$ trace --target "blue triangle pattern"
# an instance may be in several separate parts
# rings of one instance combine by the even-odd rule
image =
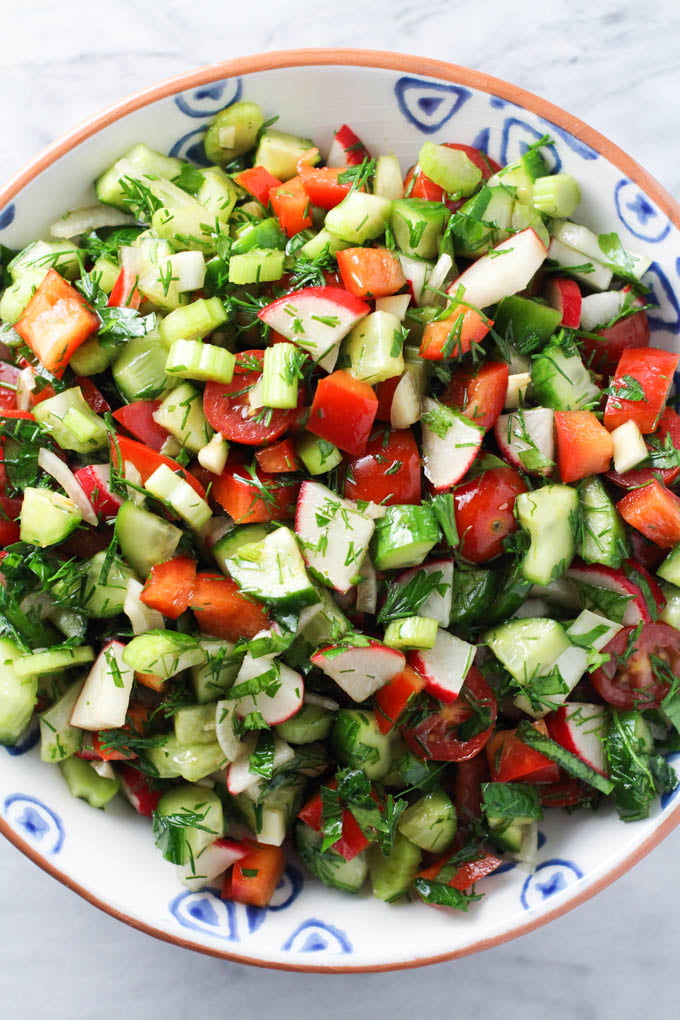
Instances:
[[[454,116],[471,96],[471,92],[463,87],[407,76],[403,76],[395,83],[395,94],[399,108],[406,119],[423,133],[428,134],[435,133]]]
[[[283,951],[299,953],[305,953],[325,951],[332,954],[351,954],[354,950],[345,931],[329,923],[324,922],[317,918],[310,918],[297,926],[282,946]]]

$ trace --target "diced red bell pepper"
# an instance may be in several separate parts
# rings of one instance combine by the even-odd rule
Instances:
[[[79,292],[51,267],[13,328],[22,337],[44,367],[57,377],[61,378],[74,351],[99,328],[100,320]]]
[[[179,556],[165,562],[152,566],[150,573],[140,597],[140,601],[171,619],[176,619],[185,612],[189,605],[195,584],[197,564],[195,560],[185,556]]]
[[[594,336],[583,335],[580,339],[583,349],[585,361],[593,371],[609,376],[614,372],[624,350],[631,348],[644,348],[649,346],[651,335],[649,320],[646,311],[640,311],[616,322],[613,326],[596,330]]]
[[[298,483],[288,484],[278,480],[276,475],[268,475],[257,468],[254,478],[246,468],[238,465],[232,467],[228,464],[223,473],[215,479],[211,492],[212,497],[222,506],[237,523],[260,523],[290,519],[294,514],[299,487]]]
[[[92,411],[98,414],[107,413],[111,411],[111,406],[102,393],[89,377],[76,376],[73,383],[80,388],[83,397]]]
[[[165,686],[166,680],[162,677],[156,674],[148,673],[142,673],[135,671],[135,680],[143,686],[151,690],[158,692],[162,691]]]
[[[135,310],[139,309],[142,299],[142,295],[137,286],[137,276],[128,269],[122,267],[111,291],[107,305],[110,307],[126,307]]]
[[[91,734],[91,740],[92,750],[95,758],[104,761],[129,761],[137,758],[136,752],[125,748],[115,749],[106,747],[106,734],[95,732]]]
[[[350,861],[369,846],[369,841],[365,836],[351,812],[347,808],[343,808],[342,815],[342,837],[332,845],[331,849],[339,854],[346,860]],[[321,794],[318,790],[298,813],[298,818],[317,832],[321,831],[323,808]],[[336,780],[332,780],[325,784],[329,789],[334,789],[338,786]]]
[[[629,420],[633,420],[644,435],[655,430],[667,400],[675,372],[680,362],[680,356],[660,349],[645,348],[629,348],[623,351],[610,386],[611,393],[608,397],[604,413],[604,424],[610,431]],[[618,389],[622,393],[630,392],[634,382],[641,387],[643,399],[627,399],[623,396],[614,395]]]
[[[344,370],[338,370],[318,381],[307,425],[308,430],[314,434],[333,443],[342,450],[355,456],[364,452],[369,439],[377,411],[378,401],[373,390],[366,382],[356,379]]]
[[[265,609],[240,592],[234,581],[220,574],[198,573],[196,577],[189,607],[194,614],[198,626],[202,633],[236,642],[240,637],[252,638],[260,631],[269,627],[269,619]]]
[[[346,172],[346,167],[335,168],[327,167],[313,167],[299,162],[298,170],[302,185],[312,205],[328,210],[332,209],[342,201],[352,188],[352,181],[344,183],[338,180],[339,176]]]
[[[154,420],[153,415],[160,405],[161,401],[157,400],[140,400],[113,410],[113,418],[134,437],[157,452],[161,450],[169,435],[167,431]]]
[[[248,850],[245,856],[235,863],[225,877],[222,892],[222,898],[262,908],[268,905],[282,877],[286,862],[284,850],[280,847],[247,842]]]
[[[668,489],[655,478],[642,487],[629,491],[625,497],[617,503],[617,510],[628,524],[635,528],[657,545],[663,548],[670,548],[680,542],[680,498]]]
[[[555,411],[555,424],[559,473],[564,483],[571,483],[592,475],[605,472],[609,469],[614,450],[613,441],[609,432],[600,422],[593,412],[586,410]]]
[[[301,177],[297,176],[270,190],[269,201],[282,229],[290,238],[302,230],[313,225],[313,221],[310,211],[310,200],[303,186]]]
[[[235,175],[235,181],[250,194],[265,206],[268,204],[270,192],[281,184],[281,181],[271,174],[265,167],[258,165],[247,169]]]
[[[479,343],[486,337],[493,322],[475,308],[456,305],[445,319],[429,322],[424,328],[419,351],[420,356],[427,360],[444,360],[461,357],[472,349],[473,343]]]
[[[273,445],[256,451],[255,458],[262,471],[269,474],[276,474],[296,471],[298,467],[293,441],[289,439],[284,439]]]
[[[388,733],[396,723],[412,697],[424,689],[427,680],[407,664],[402,671],[390,680],[377,691],[375,697],[375,714],[377,726],[382,733]]]
[[[344,495],[353,500],[363,500],[383,505],[404,504],[419,504],[421,500],[421,460],[417,444],[411,429],[391,430],[385,427],[376,430],[371,436],[363,454],[351,459],[347,466],[344,485]]]
[[[476,369],[460,368],[454,372],[441,398],[442,402],[459,410],[476,424],[488,431],[493,427],[504,408],[509,376],[509,368],[506,363],[489,361],[482,364]]]
[[[348,248],[336,253],[337,262],[344,287],[355,296],[365,298],[376,298],[395,294],[405,286],[406,280],[398,256],[387,248]]]
[[[151,818],[163,792],[153,788],[145,774],[130,764],[120,764],[116,770],[122,782],[129,800],[139,815]]]
[[[477,860],[466,862],[459,865],[454,874],[446,884],[450,887],[463,891],[467,890],[478,881],[495,871],[503,862],[502,858],[490,852],[482,852]],[[449,859],[450,854],[444,854],[430,866],[418,873],[418,877],[430,880],[436,880]]]
[[[110,452],[112,465],[119,470],[123,469],[125,462],[130,462],[139,472],[143,485],[159,466],[164,465],[168,467],[186,481],[203,500],[206,492],[196,478],[189,472],[184,469],[175,461],[151,449],[136,441],[123,436],[110,437]]]
[[[555,762],[529,747],[518,739],[514,730],[497,731],[490,739],[486,746],[486,753],[492,780],[498,782],[552,783],[558,781],[560,777],[559,769]],[[545,736],[548,736],[547,725],[540,720],[531,725]]]

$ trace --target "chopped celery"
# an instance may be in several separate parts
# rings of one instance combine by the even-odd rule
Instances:
[[[264,355],[262,382],[262,394],[263,406],[282,409],[292,409],[297,406],[300,371],[305,357],[296,346],[290,343],[278,343],[266,349]]]
[[[212,332],[226,321],[227,316],[222,301],[216,297],[199,299],[183,307],[176,309],[168,314],[162,321],[159,328],[160,337],[168,348],[177,340],[200,340]]]
[[[225,384],[232,381],[236,357],[229,351],[215,345],[195,340],[177,340],[171,346],[165,366],[165,372],[173,376],[201,381],[213,381]]]
[[[153,496],[165,503],[195,530],[199,531],[211,517],[212,513],[206,501],[198,495],[191,485],[172,471],[167,465],[163,464],[157,468],[147,480],[144,487]]]

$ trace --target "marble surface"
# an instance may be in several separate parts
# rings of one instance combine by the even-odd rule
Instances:
[[[22,5],[3,5],[3,46],[0,55],[0,179],[5,179],[52,139],[103,106],[136,89],[200,64],[264,50],[311,46],[361,46],[422,54],[464,64],[516,82],[580,116],[632,154],[674,194],[680,195],[680,143],[673,133],[680,90],[680,9],[675,0],[564,2],[523,0],[508,6],[504,0],[429,0],[427,5],[407,0],[329,0],[322,4],[293,0],[260,0],[255,18],[250,6],[215,0],[166,0],[161,6],[130,0],[105,5],[74,0],[30,0]],[[268,1011],[282,1017],[337,1018],[361,1011],[396,1020],[433,1009],[465,1017],[485,1009],[525,1020],[546,1015],[555,1020],[643,1017],[652,1001],[656,1015],[675,1015],[680,889],[676,880],[679,831],[606,892],[548,927],[479,956],[398,975],[315,976],[265,972],[206,958],[155,941],[104,916],[34,867],[10,845],[0,841],[0,979],[2,1016],[12,1020],[92,1018],[108,1013],[131,1018],[158,1016],[171,1020],[193,1014],[254,1017]]]

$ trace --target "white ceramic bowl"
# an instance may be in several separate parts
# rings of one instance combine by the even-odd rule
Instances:
[[[678,349],[680,328],[680,208],[640,167],[608,141],[571,116],[528,93],[482,74],[447,64],[388,53],[308,50],[263,55],[211,66],[176,78],[113,106],[49,148],[13,180],[0,195],[0,242],[16,248],[41,235],[57,216],[92,199],[91,181],[133,143],[142,140],[161,150],[201,162],[201,137],[211,116],[242,96],[260,103],[267,116],[279,114],[278,127],[313,137],[323,151],[330,143],[333,129],[347,121],[375,153],[397,152],[404,169],[413,163],[423,140],[451,140],[482,146],[501,164],[519,156],[523,146],[548,132],[557,142],[549,157],[574,174],[582,185],[583,201],[576,217],[598,231],[619,231],[624,247],[648,250],[655,261],[645,279],[659,307],[651,316],[657,345]],[[483,882],[484,899],[467,914],[435,910],[418,903],[387,906],[368,895],[353,897],[326,889],[291,863],[271,906],[265,910],[224,902],[211,892],[190,893],[177,884],[174,870],[155,849],[148,821],[134,815],[120,799],[101,813],[70,797],[57,768],[42,764],[28,739],[22,748],[0,751],[0,829],[28,857],[93,903],[134,926],[171,942],[227,958],[273,967],[329,971],[373,970],[413,966],[473,952],[523,933],[570,909],[616,878],[661,840],[680,821],[680,806],[673,795],[655,809],[650,820],[624,825],[611,813],[572,815],[555,811],[541,826],[540,864],[532,876],[510,865]]]

